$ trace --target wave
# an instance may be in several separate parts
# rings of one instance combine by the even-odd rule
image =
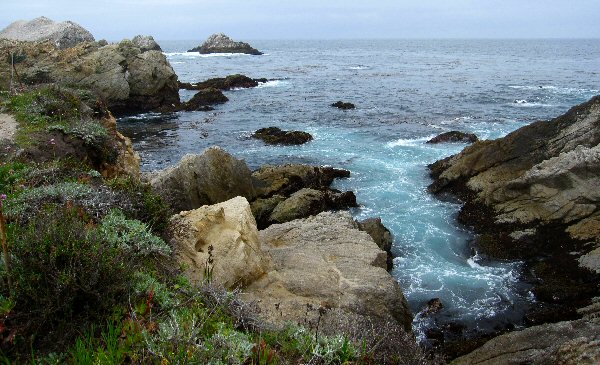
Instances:
[[[280,87],[288,84],[290,82],[283,80],[270,80],[264,83],[259,83],[259,85],[255,88],[263,88]]]
[[[520,90],[539,91],[539,90],[551,92],[556,94],[567,95],[595,94],[600,92],[600,90],[598,89],[575,88],[571,87],[560,87],[552,85],[540,85],[536,86],[530,85],[509,85],[508,87],[513,89]]]
[[[386,146],[391,148],[396,147],[402,146],[405,147],[411,147],[420,145],[427,141],[436,136],[436,134],[425,137],[423,137],[411,139],[400,139],[393,141],[387,143]]]
[[[556,105],[533,102],[529,102],[526,100],[522,99],[518,99],[509,105],[520,107],[532,108],[539,107],[553,107]]]
[[[354,66],[348,67],[348,69],[353,70],[363,70],[370,69],[370,67],[365,65],[356,65],[358,66]]]

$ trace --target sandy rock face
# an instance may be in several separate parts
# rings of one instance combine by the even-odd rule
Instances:
[[[243,160],[238,160],[219,147],[212,147],[207,149],[200,155],[187,155],[175,166],[158,172],[151,179],[150,183],[171,205],[177,211],[196,209],[204,205],[208,205],[222,202],[238,196],[244,196],[251,201],[255,196],[255,191],[252,182],[251,172]]]
[[[172,217],[171,222],[177,249],[177,257],[187,268],[187,275],[194,283],[199,283],[206,278],[207,269],[212,270],[212,280],[229,288],[246,285],[254,281],[266,272],[269,260],[267,255],[262,251],[257,228],[248,203],[244,197],[237,197],[222,203],[202,207],[195,210],[182,212]]]
[[[348,313],[374,317],[400,322],[408,332],[411,327],[412,315],[398,283],[386,272],[386,253],[380,250],[367,233],[358,230],[348,212],[325,212],[313,217],[274,225],[260,232],[263,250],[271,256],[272,263],[267,273],[245,289],[247,299],[256,300],[261,309],[261,314],[277,324],[287,321],[303,322],[311,309],[334,309],[339,313]]]
[[[135,178],[139,178],[141,174],[140,163],[141,159],[138,153],[134,149],[131,140],[127,137],[123,136],[117,129],[117,124],[115,118],[109,113],[101,122],[114,137],[116,142],[118,145],[118,156],[115,163],[111,165],[111,164],[104,163],[100,170],[103,176],[107,178],[110,178],[121,175],[127,175]]]
[[[0,38],[23,41],[50,41],[59,49],[69,48],[83,42],[94,42],[94,37],[90,32],[78,24],[70,21],[58,23],[46,17],[41,17],[28,21],[21,20],[14,22],[0,32]]]

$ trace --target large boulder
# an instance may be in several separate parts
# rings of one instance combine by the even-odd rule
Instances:
[[[429,190],[436,193],[450,192],[459,196],[465,202],[458,219],[463,223],[475,227],[479,234],[476,246],[480,252],[494,257],[526,260],[525,275],[533,275],[533,292],[538,299],[555,309],[553,318],[546,313],[541,321],[566,319],[575,317],[575,309],[586,304],[590,297],[598,295],[600,278],[595,268],[594,252],[600,245],[600,95],[552,120],[533,123],[497,140],[476,142],[458,154],[437,162],[430,166],[434,180]],[[534,325],[541,320],[532,319]]]
[[[37,42],[40,41],[50,41],[59,49],[69,48],[74,46],[83,42],[92,42],[95,40],[92,34],[87,30],[78,24],[71,21],[67,21],[58,23],[46,17],[40,17],[29,21],[20,20],[12,23],[0,32],[0,39],[3,38],[12,40]]]
[[[155,173],[150,180],[152,186],[176,211],[191,210],[206,205],[220,203],[238,196],[242,196],[252,201],[256,195],[252,182],[251,172],[243,160],[238,160],[219,147],[210,147],[198,155],[185,155],[177,165]]]
[[[198,52],[202,54],[219,53],[241,53],[253,55],[262,55],[263,53],[252,47],[247,43],[234,41],[223,33],[218,33],[210,36],[203,44],[188,51],[189,52]]]
[[[162,50],[159,44],[155,41],[153,37],[148,35],[137,35],[132,39],[132,43],[137,47],[139,48],[142,53],[145,52],[153,50],[162,52]]]
[[[269,261],[268,255],[262,252],[257,228],[247,200],[242,197],[237,197],[225,202],[179,213],[171,218],[171,229],[175,246],[177,259],[186,269],[186,275],[197,285],[206,279],[229,288],[244,286],[256,280],[266,272]]]
[[[367,233],[358,230],[348,212],[325,212],[313,217],[272,226],[260,232],[262,250],[271,256],[271,265],[267,273],[251,284],[244,291],[246,299],[255,300],[261,309],[261,315],[271,322],[283,324],[289,321],[301,323],[319,316],[327,316],[330,311],[350,315],[356,314],[398,322],[403,325],[406,331],[411,331],[412,314],[398,284],[386,271],[386,253],[380,250]]]
[[[101,46],[97,43],[84,42],[67,49],[60,49],[50,42],[37,43],[0,40],[0,53],[13,53],[17,61],[16,68],[22,82],[29,85],[55,83],[87,90],[115,113],[146,111],[179,104],[177,76],[162,52],[153,50],[143,52],[133,41],[125,40],[117,44]],[[0,67],[0,86],[8,86],[11,76],[10,67]]]
[[[292,194],[292,195],[275,206],[269,217],[269,223],[284,223],[295,219],[302,218],[317,214],[324,211],[344,209],[357,206],[355,194],[350,191],[343,193],[330,190],[317,190],[308,188],[304,188]]]
[[[479,140],[475,134],[458,131],[450,131],[448,132],[444,132],[429,140],[425,143],[432,144],[445,143],[450,142],[473,143]]]
[[[531,327],[523,330],[502,335],[489,341],[481,347],[471,353],[453,361],[452,365],[481,365],[504,364],[530,364],[535,365],[550,364],[573,365],[596,364],[600,363],[600,297],[593,304],[578,311],[584,316],[578,320],[562,322]]]

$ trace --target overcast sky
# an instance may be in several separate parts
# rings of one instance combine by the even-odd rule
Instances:
[[[249,0],[100,0],[87,2],[82,0],[0,0],[0,29],[17,19],[30,19],[43,15],[59,21],[73,20],[91,31],[97,39],[118,40],[140,34],[149,34],[160,40],[189,39],[203,39],[215,32],[224,32],[235,38],[243,40],[262,39],[327,39],[360,38],[600,38],[600,0],[400,0],[299,0],[295,1],[279,0],[254,1]]]

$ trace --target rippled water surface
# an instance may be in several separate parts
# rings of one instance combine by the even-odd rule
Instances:
[[[236,73],[272,80],[256,88],[228,91],[229,102],[219,106],[212,112],[185,112],[168,115],[146,114],[120,119],[120,128],[133,139],[135,147],[142,155],[143,170],[155,170],[174,164],[186,153],[198,153],[208,146],[219,145],[247,162],[253,168],[268,163],[295,162],[330,165],[351,170],[351,178],[334,183],[336,188],[355,191],[361,207],[353,212],[359,219],[379,215],[395,236],[394,252],[398,255],[393,273],[401,285],[415,314],[431,298],[440,297],[445,308],[438,320],[461,321],[470,328],[487,330],[501,323],[516,320],[533,299],[525,285],[519,283],[519,262],[486,262],[468,249],[472,233],[454,221],[459,208],[456,203],[441,201],[426,192],[429,182],[427,164],[460,151],[465,144],[426,145],[424,141],[444,131],[457,130],[473,132],[483,139],[497,138],[533,121],[557,116],[600,92],[600,41],[572,40],[525,41],[479,40],[418,40],[362,41],[255,41],[252,45],[266,53],[262,56],[232,55],[201,55],[184,52],[200,42],[160,42],[181,81],[195,82]],[[299,147],[268,146],[249,137],[254,130],[268,126],[307,131],[314,136],[314,141]],[[349,101],[357,105],[356,110],[342,111],[328,106],[337,100]],[[418,332],[432,320],[416,317],[415,328]],[[182,91],[182,99],[190,98],[194,92]]]

